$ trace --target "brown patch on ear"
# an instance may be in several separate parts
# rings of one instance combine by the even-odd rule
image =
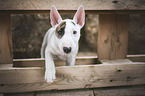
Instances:
[[[64,33],[64,30],[66,26],[66,22],[63,22],[59,24],[56,29],[56,33],[55,31],[57,37],[60,38],[64,35],[65,31]]]

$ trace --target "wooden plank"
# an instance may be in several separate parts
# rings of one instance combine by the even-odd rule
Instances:
[[[6,69],[14,67],[13,66],[13,64],[0,64],[0,69]]]
[[[33,59],[16,59],[12,60],[14,61],[14,67],[44,67],[45,63],[44,65],[44,59],[40,58],[37,58]],[[90,56],[88,57],[77,57],[76,60],[76,65],[84,65],[93,64],[91,65],[95,64],[100,63],[98,60],[97,56]],[[57,60],[54,60],[55,64],[55,66],[64,66],[67,64],[63,61]]]
[[[127,65],[124,61],[124,64],[117,64],[121,61],[113,61],[117,63],[115,64],[116,63],[110,64],[90,65],[73,66],[73,67],[70,66],[56,67],[56,71],[57,73],[56,75],[57,79],[51,84],[46,83],[44,79],[44,72],[43,68],[33,68],[18,68],[4,69],[0,69],[0,77],[4,77],[2,78],[0,78],[0,93],[4,93],[23,92],[37,91],[44,90],[60,90],[69,89],[88,88],[102,87],[115,86],[133,85],[140,84],[145,84],[145,63],[137,62],[138,63],[132,62],[128,64]]]
[[[44,59],[39,58],[35,58],[33,59],[13,59],[13,60],[14,65],[12,66],[17,67],[44,67]],[[101,64],[101,62],[99,61],[97,56],[86,56],[86,57],[84,56],[82,57],[77,57],[76,60],[76,65],[90,65],[97,64]],[[135,62],[145,62],[145,55],[127,55],[127,58],[132,61]],[[65,62],[57,60],[55,60],[55,65],[58,66],[65,66]],[[120,62],[122,62],[121,60]]]
[[[12,49],[12,35],[11,28],[10,19],[10,15],[0,15],[0,64],[12,64],[13,63],[12,58],[13,57],[12,52],[13,54]]]
[[[12,93],[4,94],[4,96],[35,96],[34,93],[35,92],[29,92],[27,93]]]
[[[59,10],[76,10],[80,5],[84,5],[85,9],[88,10],[145,10],[145,1],[143,0],[118,0],[114,1],[110,0],[105,1],[101,0],[68,0],[70,1],[66,0],[42,0],[44,1],[40,0],[12,0],[14,1],[8,0],[0,0],[0,10],[50,10],[51,5],[55,5]],[[65,7],[64,5],[65,3]]]
[[[36,92],[36,96],[94,96],[93,91],[94,90],[87,89],[89,90],[84,89],[86,90],[67,90],[59,91],[55,91],[41,92]]]
[[[106,10],[86,10],[85,8],[85,13],[88,14],[115,14],[113,13],[118,14],[145,14],[145,10],[108,10],[110,11]],[[31,14],[29,15],[34,14],[49,14],[50,12],[50,10],[0,10],[0,15],[4,15],[5,13],[5,15],[14,14]],[[59,13],[62,14],[75,14],[76,12],[76,10],[59,10]]]
[[[141,55],[127,55],[127,58],[133,61],[134,62],[145,62],[145,55],[143,54]]]
[[[99,14],[99,23],[98,40],[98,56],[100,60],[107,59],[109,60],[114,59],[122,59],[126,58],[127,54],[128,38],[128,17],[130,16],[126,15],[110,14],[104,14],[106,15],[101,14],[100,16]]]
[[[112,96],[145,96],[145,86],[143,85],[139,85],[137,86],[128,86],[116,87],[102,88],[98,89],[94,89],[94,96],[109,96],[107,95]]]
[[[102,60],[100,61],[104,64],[129,64],[134,63],[130,60],[128,59],[117,59],[113,60]]]

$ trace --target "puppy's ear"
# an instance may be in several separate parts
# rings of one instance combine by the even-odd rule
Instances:
[[[76,23],[80,25],[81,29],[84,25],[85,23],[85,13],[83,5],[81,5],[78,9],[73,19]]]
[[[62,19],[55,6],[53,4],[51,8],[50,15],[51,25],[54,26],[60,22],[61,20],[62,22]]]

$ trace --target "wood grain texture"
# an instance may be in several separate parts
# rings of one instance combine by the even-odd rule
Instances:
[[[133,61],[134,62],[145,62],[145,55],[143,54],[141,55],[127,55],[127,58]]]
[[[145,96],[145,85],[140,85],[136,86],[128,86],[116,87],[110,88],[112,87],[106,88],[94,89],[94,96]]]
[[[110,11],[106,10],[86,10],[85,8],[85,13],[88,14],[115,14],[113,13],[120,14],[145,14],[145,10],[108,10]],[[50,14],[50,10],[0,10],[0,15],[4,15],[5,13],[5,15],[14,14],[31,14],[29,15],[34,14]],[[59,10],[59,13],[62,14],[75,14],[76,12],[76,10]]]
[[[33,59],[13,59],[13,64],[14,62],[13,66],[16,67],[44,67],[44,59],[39,58],[35,58]],[[101,62],[99,61],[97,56],[91,56],[93,57],[88,56],[90,57],[77,57],[76,60],[76,65],[88,65],[101,64]],[[127,55],[127,58],[132,61],[135,62],[145,62],[145,55]],[[65,62],[57,60],[55,60],[55,66],[65,66]],[[119,61],[122,62],[124,61]]]
[[[93,91],[94,90],[91,90],[87,89],[89,90],[83,89],[85,90],[71,90],[57,91],[52,91],[46,92],[48,91],[44,92],[36,92],[36,96],[94,96]]]
[[[106,15],[101,14],[100,16],[99,14],[99,23],[98,40],[98,56],[100,60],[107,59],[109,60],[114,59],[122,59],[126,58],[127,54],[128,42],[128,17],[130,16],[126,15],[110,14],[104,14]]]
[[[129,86],[113,87],[98,88],[88,89],[67,90],[55,91],[57,90],[49,91],[40,91],[36,92],[24,93],[8,93],[3,95],[6,96],[145,96],[145,85],[138,85],[134,86]],[[35,95],[32,94],[34,93]]]
[[[14,68],[4,69],[0,69],[0,77],[4,77],[2,78],[0,78],[0,93],[4,93],[23,92],[37,91],[44,90],[55,90],[72,89],[85,88],[89,88],[115,86],[133,85],[140,84],[145,84],[145,63],[137,62],[138,63],[132,62],[131,62],[127,64],[125,62],[126,60],[120,60],[124,62],[125,63],[118,63],[121,61],[116,61],[115,60],[113,64],[108,63],[107,65],[106,60],[104,64],[96,65],[84,65],[71,67],[71,66],[65,67],[67,66],[61,67],[56,67],[56,71],[57,73],[56,75],[57,79],[51,84],[46,83],[44,79],[44,72],[43,68],[38,67],[28,68]]]
[[[68,0],[70,1],[66,0],[42,0],[44,1],[40,0],[12,0],[14,1],[10,0],[0,0],[0,10],[50,10],[51,5],[55,5],[59,10],[76,10],[80,5],[84,5],[85,9],[88,10],[145,10],[145,1],[143,0],[117,0],[117,2],[115,2],[112,0],[106,0],[108,1],[100,0]],[[64,5],[65,3],[65,7]]]
[[[35,96],[34,93],[35,92],[29,92],[27,93],[14,93],[4,94],[4,96]]]
[[[10,15],[0,15],[0,64],[12,64],[13,62],[12,57],[13,59],[12,50],[12,35],[11,28],[10,19]]]
[[[14,67],[44,67],[45,63],[44,65],[44,59],[40,58],[35,58],[37,59],[15,59],[13,60],[14,64]],[[93,64],[91,65],[99,63],[98,59],[95,55],[94,57],[80,57],[76,58],[75,66],[76,65],[86,65]],[[66,62],[59,60],[54,60],[55,64],[55,66],[66,66]]]

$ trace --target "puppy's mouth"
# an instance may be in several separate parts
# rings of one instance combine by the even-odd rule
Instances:
[[[67,52],[63,52],[63,55],[69,55],[73,52],[65,53]]]
[[[71,55],[72,54],[72,50],[71,52],[66,52],[62,51],[62,55],[67,56]]]

